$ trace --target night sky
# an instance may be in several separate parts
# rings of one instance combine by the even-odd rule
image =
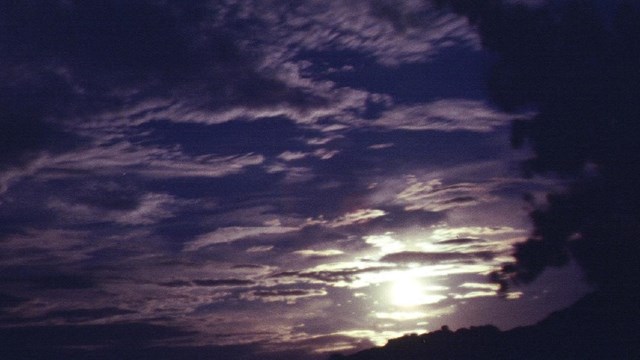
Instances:
[[[512,148],[512,121],[531,119],[555,107],[537,108],[525,102],[512,106],[493,89],[496,62],[506,53],[479,30],[472,14],[423,0],[278,0],[146,1],[1,0],[0,5],[0,338],[0,358],[275,359],[327,358],[333,352],[348,353],[377,345],[404,334],[488,324],[507,329],[537,322],[553,311],[570,305],[591,289],[574,260],[562,261],[563,268],[539,269],[528,285],[502,288],[488,276],[514,260],[514,245],[532,236],[530,212],[548,193],[564,189],[570,181],[561,175],[523,176],[523,161],[534,156],[530,147]],[[547,1],[503,1],[535,12]]]

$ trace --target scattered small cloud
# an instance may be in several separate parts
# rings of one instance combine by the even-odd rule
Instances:
[[[369,149],[376,150],[380,150],[390,148],[394,146],[394,143],[382,143],[380,144],[375,144],[368,146]]]

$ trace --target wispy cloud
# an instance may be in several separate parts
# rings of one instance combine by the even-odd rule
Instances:
[[[440,179],[434,179],[426,181],[421,181],[412,175],[407,178],[407,186],[400,192],[396,196],[396,203],[404,204],[408,210],[416,209],[420,209],[432,211],[441,211],[454,208],[478,205],[478,204],[493,201],[497,199],[494,195],[490,194],[491,184],[473,183],[458,183],[447,185],[443,184]]]
[[[430,58],[444,47],[458,44],[479,48],[478,37],[463,18],[437,11],[424,2],[401,1],[383,5],[379,2],[357,1],[346,4],[339,1],[308,1],[292,9],[278,6],[268,2],[253,2],[249,15],[264,20],[274,32],[268,39],[272,47],[280,49],[327,50],[336,48],[361,52],[371,55],[384,64],[393,65],[404,62],[420,61]],[[260,15],[267,13],[266,8],[289,12],[283,21],[278,17],[267,18]],[[280,59],[292,56],[287,51],[272,54],[271,59]]]
[[[60,199],[54,199],[48,202],[48,207],[52,210],[58,212],[61,216],[65,217],[66,221],[78,223],[95,222],[98,218],[101,221],[132,225],[139,225],[152,224],[164,219],[172,217],[174,214],[172,210],[178,207],[180,202],[172,196],[167,194],[162,194],[148,193],[141,196],[137,203],[131,209],[106,209],[84,203],[70,203]]]
[[[44,168],[52,173],[63,171],[86,171],[98,175],[110,175],[137,174],[153,178],[202,177],[220,177],[240,172],[247,166],[258,165],[265,161],[261,155],[253,154],[246,154],[234,156],[217,156],[212,154],[193,156],[189,156],[177,149],[154,147],[145,147],[126,142],[120,142],[112,145],[103,145],[50,158]]]
[[[350,225],[359,224],[365,223],[371,220],[385,216],[386,214],[385,210],[375,209],[358,209],[358,210],[348,213],[340,217],[330,221],[324,222],[327,226],[332,227],[341,227]]]
[[[515,115],[502,112],[493,108],[483,101],[463,99],[444,99],[425,104],[409,106],[397,106],[381,114],[379,119],[374,121],[372,125],[392,129],[401,129],[419,131],[431,130],[438,131],[460,131],[489,132],[498,127],[508,125]]]
[[[283,234],[299,230],[300,228],[275,225],[273,226],[249,227],[236,226],[220,228],[212,232],[200,235],[195,239],[185,245],[184,250],[187,251],[194,251],[209,246],[219,244],[226,244],[254,236],[269,234]]]

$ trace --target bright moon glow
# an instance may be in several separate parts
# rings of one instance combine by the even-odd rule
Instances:
[[[398,280],[391,286],[390,291],[390,295],[392,304],[403,307],[410,306],[414,306],[419,304],[419,300],[422,296],[422,290],[419,283],[413,279],[404,279]]]
[[[394,281],[389,290],[390,291],[389,296],[392,304],[401,307],[409,307],[436,303],[446,298],[444,295],[430,294],[425,293],[426,290],[424,284],[418,279],[409,277]]]

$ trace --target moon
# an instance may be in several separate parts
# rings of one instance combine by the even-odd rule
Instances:
[[[411,278],[402,278],[393,282],[390,288],[389,293],[392,304],[401,307],[409,307],[422,304],[425,296],[423,285],[417,279]]]

